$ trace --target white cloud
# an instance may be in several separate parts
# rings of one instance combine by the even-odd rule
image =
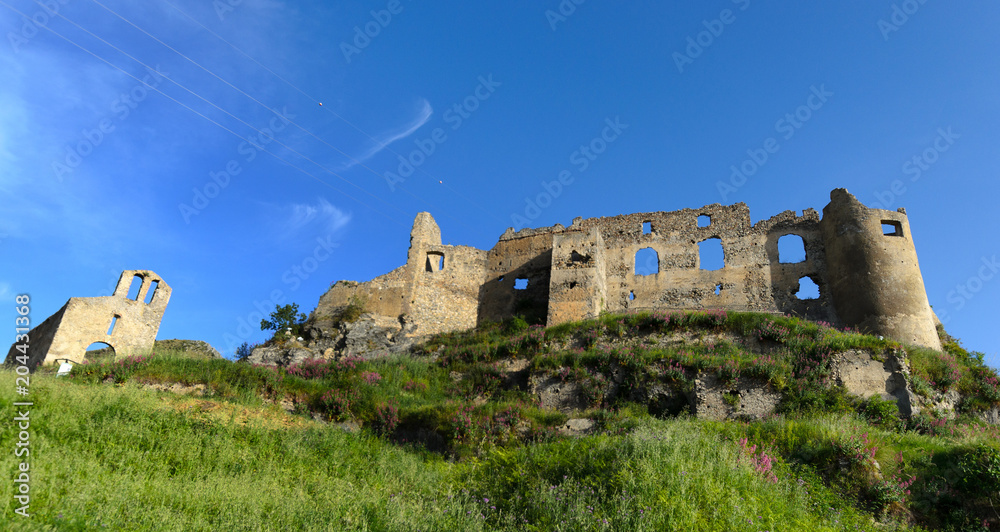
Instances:
[[[425,99],[421,99],[419,107],[415,115],[410,121],[403,125],[388,131],[375,135],[375,142],[362,154],[358,156],[347,164],[342,166],[339,170],[345,170],[368,160],[396,141],[406,138],[415,132],[428,122],[433,114],[433,109],[429,102]]]
[[[351,221],[351,215],[343,212],[323,198],[319,198],[317,204],[292,204],[282,226],[282,232],[285,237],[291,236],[305,229],[310,228],[322,233],[328,234],[333,233],[341,229]]]

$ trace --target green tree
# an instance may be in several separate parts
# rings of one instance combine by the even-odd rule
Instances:
[[[276,310],[270,314],[270,320],[261,319],[261,330],[274,330],[276,335],[285,331],[290,328],[293,336],[298,336],[307,317],[305,314],[299,312],[297,302],[282,306],[276,306]]]

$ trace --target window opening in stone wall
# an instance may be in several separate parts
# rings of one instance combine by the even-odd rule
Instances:
[[[724,268],[724,254],[721,239],[717,237],[713,237],[698,243],[699,249],[699,259],[700,269],[705,270],[719,270]]]
[[[577,287],[578,283],[575,281],[571,281],[568,286],[569,289],[573,289]]]
[[[901,222],[888,220],[882,220],[881,223],[884,236],[903,236]]]
[[[714,291],[715,295],[719,295],[721,294],[722,286],[721,284],[717,284]]]
[[[498,280],[498,282],[500,282],[504,281],[504,276],[500,276]]]
[[[115,356],[114,348],[108,344],[103,342],[94,342],[87,347],[84,358],[86,360],[92,360],[113,359]]]
[[[634,291],[630,291],[628,297],[628,298],[630,301],[634,301],[636,298]]]
[[[158,288],[159,280],[154,280],[151,284],[144,302],[146,304],[150,304],[152,301]]]
[[[119,315],[114,315],[107,332],[106,334],[108,335],[112,335],[116,325],[117,321],[120,317]]]
[[[642,224],[642,233],[645,234],[651,234],[651,222],[645,220]]]
[[[140,275],[136,274],[133,278],[127,296],[128,299],[136,301],[138,300],[139,295],[143,282],[144,278]]]
[[[585,255],[581,254],[575,250],[572,250],[570,256],[571,262],[576,263],[589,263],[591,259],[590,255]]]
[[[702,214],[698,216],[697,222],[699,227],[707,227],[711,225],[711,216]]]
[[[428,252],[425,268],[427,272],[433,272],[442,271],[444,268],[444,255],[439,252]]]
[[[635,275],[654,275],[659,273],[659,265],[658,254],[653,248],[643,248],[636,252],[634,270]]]
[[[799,289],[795,296],[801,300],[811,300],[818,299],[820,296],[819,286],[809,277],[802,277],[799,281]]]
[[[515,280],[514,287],[515,290],[527,290],[529,280],[526,278],[519,278]]]
[[[778,238],[778,253],[779,263],[783,263],[787,264],[804,262],[806,258],[805,242],[801,236],[793,234],[787,234]]]

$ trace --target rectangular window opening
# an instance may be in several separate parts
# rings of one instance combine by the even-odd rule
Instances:
[[[882,220],[881,223],[884,236],[896,236],[903,237],[901,222],[897,221],[887,220]]]
[[[120,317],[119,315],[114,315],[107,332],[106,334],[108,335],[112,335],[116,325],[117,321]]]
[[[698,216],[697,223],[698,221],[698,227],[707,227],[711,225],[711,216],[709,215],[703,214]]]
[[[519,278],[515,280],[514,286],[515,290],[527,290],[529,280],[526,278]]]
[[[444,254],[439,252],[427,252],[427,260],[425,266],[425,270],[428,272],[433,272],[442,271],[444,268]]]
[[[645,220],[642,224],[642,230],[643,234],[651,234],[652,230],[651,229],[651,222]]]

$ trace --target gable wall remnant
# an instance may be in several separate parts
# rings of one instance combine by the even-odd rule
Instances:
[[[748,207],[743,203],[727,206],[715,204],[699,208],[573,220],[572,225],[505,231],[491,250],[441,245],[441,231],[428,212],[416,215],[406,266],[366,283],[338,282],[321,299],[320,308],[346,304],[351,294],[364,293],[372,304],[366,310],[384,316],[408,315],[417,335],[465,329],[489,321],[498,321],[517,315],[549,325],[595,317],[604,311],[720,309],[783,313],[844,326],[935,349],[940,349],[904,209],[896,212],[867,208],[844,189],[835,189],[821,219],[816,210],[787,211],[752,225]],[[788,261],[779,254],[779,239],[800,238],[806,257]],[[712,245],[722,249],[723,264],[712,266],[701,248]],[[805,283],[818,286],[819,297],[805,297],[798,292]]]
[[[116,354],[146,353],[152,350],[162,317],[171,295],[171,288],[156,273],[146,270],[126,270],[121,275],[113,295],[109,296],[84,298],[77,297],[71,298],[57,312],[29,331],[28,366],[33,368],[40,364],[51,364],[61,360],[81,364],[85,359],[87,346],[97,342],[102,342],[112,347]],[[6,364],[13,364],[20,352],[12,345],[6,360]],[[134,282],[139,283],[138,291],[134,299],[127,297]]]

